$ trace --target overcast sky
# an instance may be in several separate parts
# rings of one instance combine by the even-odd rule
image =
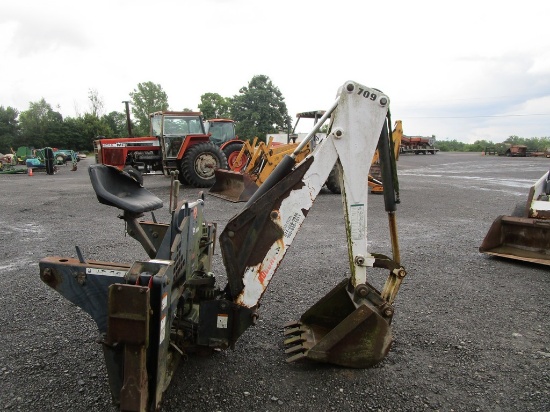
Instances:
[[[22,111],[42,98],[65,116],[76,116],[90,110],[88,92],[95,89],[104,103],[104,113],[124,110],[123,102],[139,83],[149,81],[162,85],[172,110],[197,109],[202,94],[210,92],[232,97],[256,75],[267,75],[283,94],[290,116],[302,111],[326,109],[334,99],[337,88],[347,80],[353,80],[381,90],[390,97],[393,119],[403,119],[404,133],[467,142],[483,139],[499,142],[512,135],[523,137],[549,137],[550,130],[550,0],[499,1],[459,1],[281,0],[268,2],[259,0],[165,0],[131,1],[19,0],[0,4],[0,106],[10,106]]]

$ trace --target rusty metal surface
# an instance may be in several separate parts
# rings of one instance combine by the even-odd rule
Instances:
[[[145,412],[147,407],[148,393],[147,355],[146,351],[148,346],[149,330],[150,296],[148,287],[125,284],[116,284],[109,287],[109,306],[108,329],[105,343],[110,346],[117,345],[124,345],[124,374],[122,387],[120,391],[120,411]]]
[[[390,306],[380,297],[378,292],[369,285],[361,285],[364,292],[359,297],[350,286],[349,280],[345,279],[324,297],[303,314],[299,322],[291,322],[285,326],[285,344],[287,348],[285,352],[291,356],[286,361],[291,362],[305,359],[355,368],[364,368],[372,366],[384,359],[390,348],[392,340],[390,324],[393,313]]]
[[[276,213],[282,201],[292,189],[303,185],[302,179],[312,160],[304,162],[266,194],[250,205],[247,204],[244,210],[229,221],[220,236],[220,245],[227,274],[231,296],[236,297],[244,288],[243,279],[246,267],[252,267],[261,264],[264,258],[268,253],[273,244],[281,240],[284,234],[283,229],[270,218],[272,213]]]
[[[479,249],[481,253],[512,259],[530,262],[550,266],[550,220],[546,220],[508,216],[499,216],[493,223]]]
[[[78,259],[65,257],[47,257],[40,260],[39,264],[41,280],[74,304],[80,307],[92,317],[96,323],[100,332],[105,332],[107,328],[108,295],[107,289],[112,283],[124,282],[124,277],[129,270],[131,266],[111,262],[91,261],[91,260],[81,263]]]

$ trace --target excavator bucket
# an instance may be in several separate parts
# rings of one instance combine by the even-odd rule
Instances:
[[[550,172],[547,172],[531,187],[526,205],[522,211],[514,211],[514,216],[499,216],[493,223],[479,249],[480,253],[546,265],[550,265]]]
[[[257,191],[258,187],[248,174],[244,174],[239,172],[228,170],[219,169],[215,171],[215,184],[209,189],[209,194],[233,202],[243,202],[248,201],[253,194]]]
[[[366,368],[372,366],[382,360],[390,349],[392,338],[390,324],[391,318],[380,312],[378,305],[368,299],[374,297],[380,302],[379,294],[373,291],[364,298],[356,297],[348,279],[345,279],[324,297],[302,315],[299,322],[292,322],[285,325],[285,352],[290,356],[286,362],[292,362],[304,359],[333,364],[346,367],[359,368]]]
[[[550,220],[546,220],[509,216],[499,216],[493,223],[480,247],[480,252],[491,255],[535,263],[546,265],[550,265]]]

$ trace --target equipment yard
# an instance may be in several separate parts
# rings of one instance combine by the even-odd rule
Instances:
[[[402,264],[407,270],[392,322],[394,342],[386,358],[370,369],[353,369],[318,363],[287,363],[283,342],[283,324],[294,320],[350,272],[341,197],[323,189],[264,296],[256,325],[247,329],[233,349],[204,356],[193,354],[181,363],[163,397],[161,411],[426,411],[550,411],[550,305],[548,299],[549,267],[490,257],[479,252],[479,247],[495,217],[511,213],[517,202],[525,202],[530,185],[550,169],[550,162],[544,157],[507,158],[468,153],[439,152],[436,156],[402,156],[397,163],[402,198],[396,212]],[[119,211],[98,202],[86,168],[96,160],[88,155],[74,172],[62,167],[55,176],[44,173],[0,175],[0,187],[2,194],[0,276],[2,319],[0,326],[0,409],[10,411],[117,411],[112,404],[102,347],[97,342],[97,328],[90,316],[44,284],[39,276],[39,260],[49,255],[76,257],[75,245],[80,247],[84,259],[126,262],[149,258],[139,243],[125,234],[123,221],[116,219]],[[369,243],[377,253],[391,254],[383,196],[370,195],[368,215]],[[218,236],[230,218],[244,206],[209,195],[205,188],[205,219],[218,223]],[[164,207],[154,212],[159,221],[169,219],[170,179],[160,175],[144,175],[144,186],[164,201]],[[225,271],[217,243],[212,268],[220,283],[224,285]],[[202,190],[187,186],[180,189],[179,198],[194,201]]]

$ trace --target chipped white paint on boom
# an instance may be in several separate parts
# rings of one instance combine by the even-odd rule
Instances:
[[[324,184],[332,167],[326,167],[335,163],[337,158],[336,152],[332,143],[331,139],[325,139],[310,157],[314,157],[314,161],[306,173],[303,180],[305,184],[300,189],[292,191],[288,197],[282,201],[277,217],[272,221],[282,228],[284,234],[282,239],[273,243],[261,264],[247,268],[243,277],[244,288],[237,300],[238,304],[248,307],[253,307],[260,300],[275,272],[296,235],[305,218],[302,210],[308,211],[313,206],[313,201]]]
[[[366,262],[361,266],[351,263],[353,285],[366,282],[366,267],[374,265],[374,258],[367,251],[367,240],[366,236],[367,220],[368,173],[370,168],[370,161],[374,154],[387,111],[387,105],[380,105],[380,97],[388,98],[377,91],[354,83],[355,87],[354,92],[346,92],[345,84],[339,91],[340,99],[333,117],[332,133],[325,139],[308,158],[313,157],[313,162],[303,178],[304,186],[291,192],[289,196],[282,201],[280,208],[273,220],[283,231],[283,237],[272,244],[261,264],[246,269],[243,277],[244,289],[235,301],[246,307],[254,307],[261,298],[305,218],[303,211],[307,214],[320,190],[326,181],[333,166],[339,156],[343,165],[344,205],[346,216],[347,231],[352,236],[347,240],[353,256],[362,256]],[[375,94],[379,97],[374,100],[369,97]],[[336,130],[340,134],[340,138],[335,137]],[[355,92],[362,90],[361,94]]]

